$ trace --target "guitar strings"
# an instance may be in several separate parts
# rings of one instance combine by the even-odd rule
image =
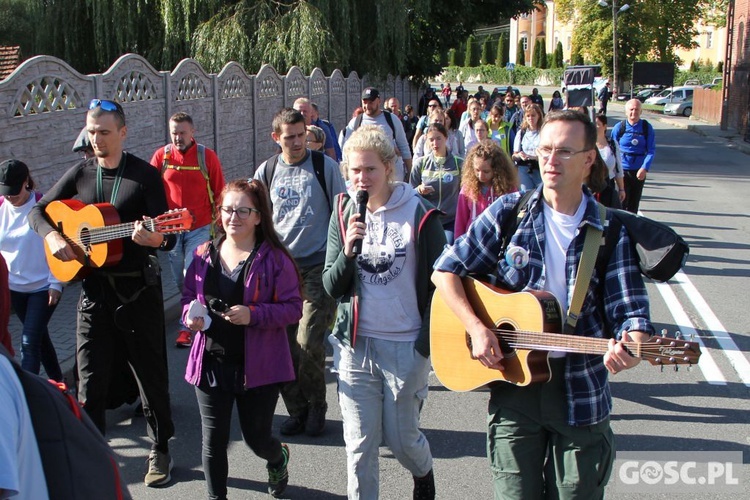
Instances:
[[[572,338],[555,333],[492,329],[501,339],[505,338],[511,347],[533,350],[542,350],[547,351],[554,350],[564,352],[584,352],[590,354],[605,354],[608,349],[608,339],[585,337],[578,337]],[[662,353],[659,349],[670,348],[692,350],[689,342],[672,339],[668,340],[677,342],[674,346],[663,344],[629,342],[625,342],[625,346],[637,356],[646,359],[669,358],[674,356]]]

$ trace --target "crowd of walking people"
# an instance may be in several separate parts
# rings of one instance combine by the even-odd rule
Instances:
[[[102,434],[107,430],[105,411],[122,387],[121,376],[136,381],[151,447],[144,483],[152,487],[169,485],[174,462],[167,443],[174,434],[167,369],[168,352],[157,250],[168,253],[174,282],[182,294],[181,326],[172,343],[190,349],[184,379],[193,386],[201,418],[203,471],[208,499],[226,499],[229,469],[227,451],[235,405],[244,443],[267,464],[269,495],[280,497],[287,487],[293,447],[274,436],[273,418],[280,395],[289,416],[278,429],[282,436],[319,436],[326,431],[326,341],[332,345],[347,462],[348,498],[379,498],[378,447],[384,442],[414,480],[413,499],[435,499],[436,488],[430,444],[420,429],[420,411],[427,397],[430,356],[429,310],[434,288],[454,299],[455,314],[465,323],[476,359],[487,367],[502,366],[502,351],[468,305],[459,280],[470,273],[495,275],[513,289],[550,290],[564,307],[569,301],[568,274],[580,257],[579,225],[602,226],[595,203],[636,211],[655,148],[653,127],[640,118],[640,102],[627,102],[627,118],[608,135],[606,115],[591,121],[586,110],[564,110],[556,91],[547,110],[536,88],[527,96],[512,88],[491,94],[480,86],[473,96],[460,84],[427,90],[414,108],[369,86],[362,93],[360,106],[339,133],[305,97],[274,115],[271,138],[279,150],[243,179],[225,179],[218,154],[196,141],[192,116],[179,112],[168,119],[170,143],[156,150],[148,163],[123,149],[129,131],[124,110],[117,101],[92,99],[84,128],[73,147],[85,155],[44,194],[36,190],[30,167],[15,158],[0,163],[0,253],[7,266],[10,303],[22,323],[21,367],[61,382],[63,376],[47,326],[64,290],[44,255],[63,263],[81,260],[80,251],[46,212],[54,202],[76,198],[85,205],[110,203],[122,223],[132,223],[132,232],[123,241],[121,258],[111,266],[89,268],[83,278],[76,323],[77,398]],[[588,303],[577,335],[600,336],[605,324],[620,327],[605,356],[557,355],[553,369],[563,382],[576,366],[572,382],[532,388],[492,388],[488,439],[496,498],[528,498],[561,493],[569,480],[564,465],[574,459],[582,471],[577,488],[584,490],[598,477],[595,491],[602,491],[614,451],[601,445],[611,441],[606,376],[637,365],[620,341],[652,334],[643,284],[624,236],[604,279],[628,285],[606,297],[604,309]],[[506,261],[499,228],[526,192],[529,214],[510,241],[518,259]],[[146,221],[172,210],[188,209],[194,219],[189,231],[175,236],[149,227]],[[559,415],[546,427],[547,415],[536,415],[532,401],[556,400]],[[525,456],[513,442],[519,438],[534,443],[535,457]],[[585,450],[573,459],[567,450],[585,440]],[[535,230],[549,233],[548,243],[534,237]],[[13,488],[0,481],[0,496]],[[619,299],[629,307],[609,307]]]

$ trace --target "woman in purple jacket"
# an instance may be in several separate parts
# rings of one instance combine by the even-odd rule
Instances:
[[[195,386],[202,422],[202,460],[210,499],[226,499],[228,470],[227,454],[232,408],[236,402],[243,439],[255,454],[267,461],[270,494],[277,498],[283,493],[288,481],[289,449],[271,434],[272,422],[281,384],[295,379],[285,327],[298,321],[303,316],[299,274],[293,260],[279,240],[273,226],[268,192],[260,182],[239,180],[227,184],[218,198],[220,217],[218,238],[199,247],[185,277],[182,301],[184,322],[196,335],[188,360],[185,379]]]

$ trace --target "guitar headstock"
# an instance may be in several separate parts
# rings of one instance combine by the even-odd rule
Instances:
[[[185,232],[191,230],[194,222],[194,216],[187,208],[180,208],[171,210],[153,219],[153,230],[165,234]]]
[[[647,360],[653,365],[690,365],[697,364],[701,355],[700,345],[696,342],[688,341],[681,338],[678,331],[675,338],[667,337],[664,331],[661,336],[655,335],[646,342],[640,343],[641,357]]]

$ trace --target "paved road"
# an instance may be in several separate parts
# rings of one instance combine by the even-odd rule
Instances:
[[[614,410],[612,421],[620,454],[631,453],[643,463],[655,452],[676,451],[682,463],[702,452],[740,452],[744,465],[735,465],[732,474],[740,479],[739,491],[700,490],[701,485],[688,486],[682,480],[662,491],[652,487],[641,494],[644,481],[625,487],[621,481],[630,477],[619,461],[607,491],[607,498],[712,498],[745,499],[750,488],[750,370],[746,365],[750,348],[750,331],[743,313],[750,310],[750,296],[746,293],[750,271],[750,213],[746,194],[750,185],[748,157],[726,146],[725,141],[714,136],[705,137],[650,118],[657,130],[658,158],[646,187],[642,208],[645,214],[670,224],[691,243],[691,254],[684,273],[667,285],[647,285],[652,301],[652,317],[658,328],[688,332],[693,328],[705,346],[701,365],[690,370],[663,370],[645,364],[613,378]],[[160,489],[146,489],[142,483],[148,446],[142,419],[132,417],[132,408],[124,407],[109,413],[108,438],[121,459],[124,475],[136,499],[197,499],[206,497],[200,459],[200,421],[192,388],[182,380],[187,351],[169,347],[171,394],[178,434],[170,445],[176,461],[173,485]],[[435,472],[439,498],[452,499],[491,498],[492,494],[484,447],[486,392],[454,393],[444,390],[432,375],[430,394],[421,420],[435,456]],[[328,430],[321,438],[290,438],[291,455],[289,498],[344,498],[346,485],[345,457],[333,375],[328,380]],[[235,424],[230,451],[230,498],[265,498],[265,465],[244,447]],[[381,451],[381,499],[409,498],[412,480],[384,447]],[[72,339],[73,309],[63,304],[54,319],[60,323],[54,339],[64,357],[72,353],[65,343]],[[275,425],[277,429],[285,415],[283,404],[278,405]],[[68,290],[66,301],[76,294]],[[172,318],[171,329],[178,327]]]

